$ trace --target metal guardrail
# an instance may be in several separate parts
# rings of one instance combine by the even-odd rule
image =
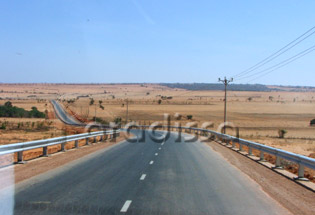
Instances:
[[[88,140],[90,139],[88,138],[94,138],[94,142],[96,142],[96,137],[100,136],[100,141],[107,138],[108,134],[110,139],[114,138],[120,134],[120,130],[117,130],[113,129],[115,130],[105,131],[99,131],[87,133],[72,135],[53,138],[41,140],[32,141],[20,143],[11,144],[3,145],[0,146],[0,155],[10,154],[13,153],[17,153],[18,163],[24,163],[23,156],[23,152],[26,151],[34,149],[43,148],[43,156],[48,156],[48,148],[46,147],[61,144],[61,151],[67,151],[65,150],[65,146],[68,142],[72,141],[75,141],[75,148],[79,148],[79,142],[77,141],[84,139],[86,140],[85,144],[87,145],[89,144]]]
[[[298,164],[298,177],[295,179],[302,180],[309,180],[304,177],[304,166],[315,170],[315,159],[286,151],[261,144],[243,139],[232,136],[214,131],[205,129],[190,127],[165,126],[159,126],[163,128],[163,129],[168,128],[182,131],[183,130],[187,131],[191,133],[192,130],[196,132],[201,135],[207,136],[208,135],[213,137],[217,139],[225,140],[226,143],[232,142],[232,147],[236,148],[235,147],[237,142],[239,145],[239,151],[243,151],[243,146],[248,146],[248,155],[252,155],[252,149],[256,149],[256,150],[260,151],[260,161],[265,161],[264,157],[264,153],[272,155],[276,157],[275,168],[282,168],[281,159],[282,159]],[[148,128],[151,126],[138,126],[144,128]]]

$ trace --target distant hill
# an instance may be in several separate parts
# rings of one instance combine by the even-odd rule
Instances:
[[[228,90],[233,91],[257,91],[262,92],[279,91],[302,92],[311,91],[315,91],[315,87],[297,86],[272,86],[257,84],[231,84],[228,86]],[[195,91],[206,90],[224,90],[224,85],[219,83],[160,83],[159,85],[168,87],[173,88],[183,89]]]

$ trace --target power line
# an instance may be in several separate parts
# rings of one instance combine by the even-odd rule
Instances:
[[[313,26],[313,27],[304,33],[300,36],[289,43],[277,51],[266,58],[259,62],[253,66],[247,69],[242,72],[237,74],[234,76],[235,78],[243,76],[249,73],[258,69],[276,58],[281,55],[288,51],[306,39],[311,36],[315,33],[315,26]],[[310,35],[307,35],[308,34]]]
[[[271,73],[271,72],[276,70],[298,59],[315,50],[315,45],[314,45],[309,48],[287,59],[281,62],[263,70],[247,76],[243,77],[242,77],[236,80],[240,80],[250,78],[254,76],[258,75],[267,71],[267,74]],[[269,71],[270,70],[272,71]]]
[[[255,79],[251,79],[250,81],[247,82],[251,82],[259,78],[263,77],[272,72],[281,68],[294,61],[306,55],[315,50],[315,48],[312,49],[305,53],[300,56],[299,56],[294,59],[293,59],[290,61],[274,69],[263,74],[259,76],[254,78]]]

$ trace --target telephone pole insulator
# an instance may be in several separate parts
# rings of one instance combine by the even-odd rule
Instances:
[[[224,124],[226,123],[227,119],[227,113],[226,115],[227,107],[227,85],[231,82],[233,82],[233,78],[229,79],[229,80],[224,77],[223,81],[220,77],[218,80],[218,81],[223,83],[225,86],[225,92],[224,107]],[[224,135],[226,132],[226,128],[224,125],[223,131]]]

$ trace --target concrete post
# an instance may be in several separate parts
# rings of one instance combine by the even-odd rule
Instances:
[[[260,151],[260,161],[264,162],[265,161],[264,156],[264,152],[262,151]]]
[[[243,149],[243,145],[239,143],[239,151],[241,151],[242,153]]]
[[[276,158],[275,167],[273,168],[282,169],[283,168],[281,164],[281,161],[279,156],[276,156]]]
[[[252,149],[249,145],[248,147],[248,155],[251,156],[252,154]]]
[[[63,152],[67,151],[65,149],[65,144],[67,143],[61,143],[61,151]]]
[[[49,156],[48,151],[48,147],[46,146],[44,147],[43,148],[43,157],[48,157]]]
[[[79,140],[75,140],[75,148],[79,148],[78,141]]]
[[[298,173],[298,177],[294,179],[296,180],[307,181],[308,181],[308,179],[304,177],[304,165],[299,164]]]
[[[25,164],[26,163],[23,159],[23,151],[19,152],[17,154],[17,163],[20,164]]]

